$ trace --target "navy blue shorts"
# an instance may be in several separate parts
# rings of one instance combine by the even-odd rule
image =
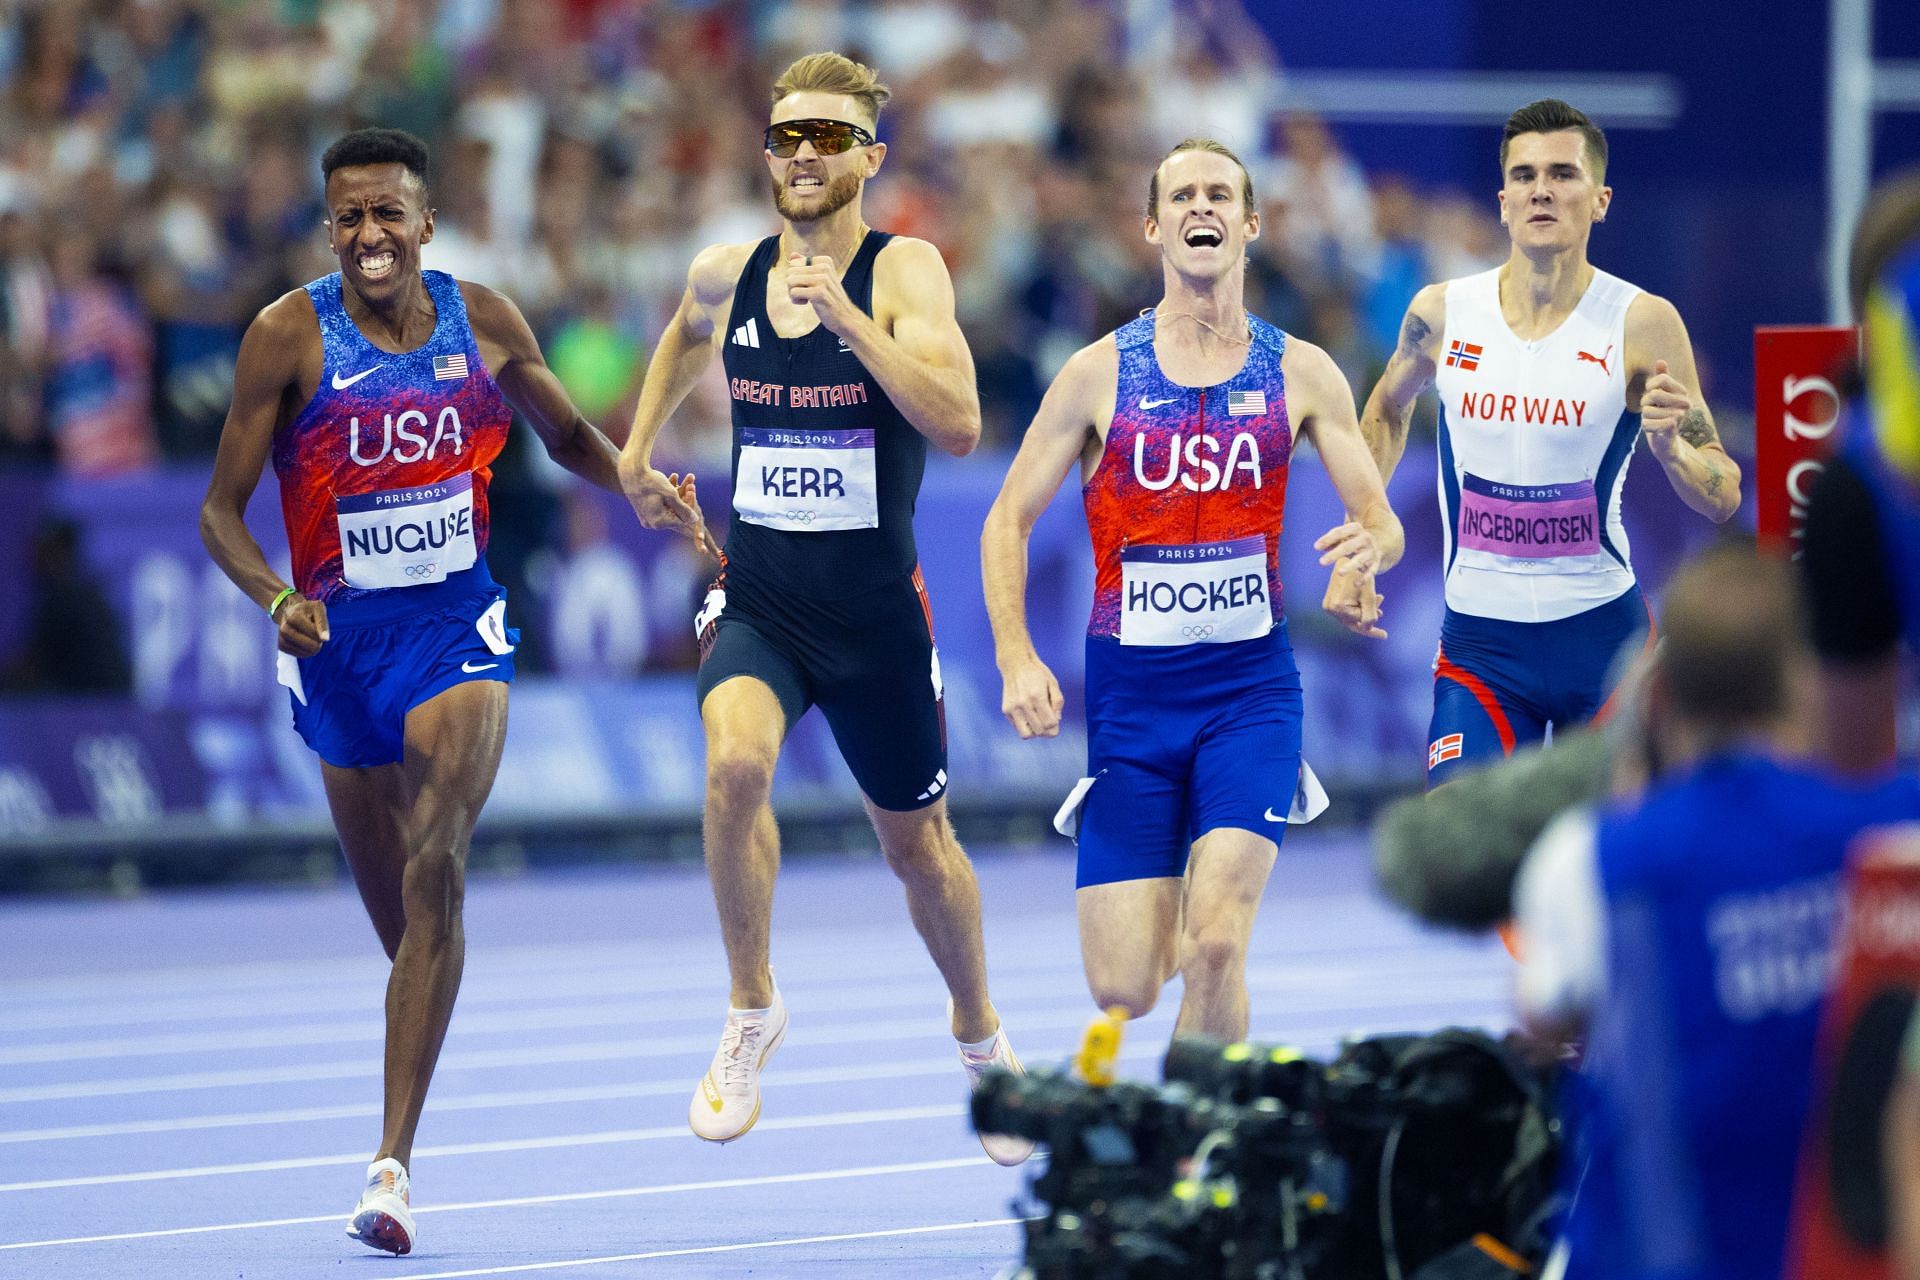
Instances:
[[[1589,720],[1604,719],[1617,661],[1624,649],[1652,642],[1651,618],[1643,594],[1635,587],[1605,604],[1564,619],[1538,623],[1506,621],[1446,611],[1435,668],[1434,707],[1428,736],[1427,785],[1431,788],[1451,779],[1459,772],[1510,754],[1518,747],[1543,740],[1548,723],[1562,731]]]
[[[716,582],[697,622],[703,653],[696,688],[701,705],[716,686],[738,676],[750,676],[770,686],[782,708],[787,732],[812,705],[818,705],[862,794],[883,811],[909,811],[925,808],[945,795],[948,785],[944,693],[929,601],[918,565],[910,573],[871,591],[845,600],[821,602],[796,593],[757,588],[730,569],[724,584]]]
[[[329,639],[314,657],[296,660],[301,693],[290,692],[295,727],[307,745],[329,764],[346,768],[369,767],[402,760],[406,713],[456,684],[476,680],[512,681],[519,631],[504,625],[505,595],[481,563],[428,587],[401,588],[328,607]]]
[[[1086,675],[1090,787],[1079,818],[1077,887],[1184,874],[1191,845],[1210,830],[1246,829],[1280,844],[1300,779],[1302,696],[1297,666],[1282,622],[1267,637],[1231,643],[1166,647],[1121,645],[1116,639],[1088,637]]]

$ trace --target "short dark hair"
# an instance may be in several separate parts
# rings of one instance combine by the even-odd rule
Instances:
[[[1510,142],[1517,136],[1530,133],[1549,133],[1572,130],[1582,135],[1596,182],[1603,181],[1608,161],[1608,149],[1604,132],[1582,112],[1564,101],[1548,98],[1527,104],[1510,115],[1504,128],[1500,150],[1500,168],[1504,178]]]
[[[1798,580],[1790,563],[1759,553],[1752,545],[1730,540],[1707,549],[1676,572],[1667,589],[1659,625],[1664,641],[1659,661],[1677,709],[1701,725],[1735,730],[1768,720],[1788,710],[1790,667],[1801,641],[1802,614]]]
[[[374,127],[357,130],[340,138],[327,149],[322,158],[323,184],[338,168],[395,163],[401,164],[417,179],[424,191],[428,182],[429,152],[426,143],[416,136],[404,130]]]
[[[1184,139],[1166,153],[1155,167],[1150,178],[1147,200],[1147,217],[1157,218],[1159,170],[1173,156],[1186,151],[1201,151],[1223,156],[1241,168],[1243,205],[1248,213],[1257,212],[1253,183],[1247,167],[1234,152],[1223,143],[1210,138],[1190,137]]]

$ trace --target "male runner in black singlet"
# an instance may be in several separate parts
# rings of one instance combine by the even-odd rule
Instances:
[[[713,245],[693,260],[687,290],[652,359],[619,471],[639,517],[649,528],[677,524],[671,481],[650,466],[653,441],[719,346],[728,376],[734,423],[732,515],[721,575],[696,621],[703,654],[698,687],[707,744],[705,848],[730,966],[730,1009],[721,1043],[689,1106],[696,1135],[723,1143],[746,1133],[760,1114],[759,1072],[784,1035],[788,1017],[769,968],[769,927],[779,843],[768,795],[785,732],[813,704],[819,705],[858,784],[888,863],[905,884],[910,913],[952,995],[950,1023],[970,1078],[991,1064],[1019,1068],[987,993],[977,881],[948,821],[941,677],[911,524],[928,442],[961,456],[979,441],[980,417],[971,357],[954,317],[953,289],[940,254],[929,243],[870,230],[861,219],[861,191],[887,153],[871,134],[889,92],[869,69],[832,52],[801,57],[776,82],[765,150],[784,232],[755,244]],[[1032,1144],[996,1136],[982,1141],[1001,1164],[1023,1161]]]

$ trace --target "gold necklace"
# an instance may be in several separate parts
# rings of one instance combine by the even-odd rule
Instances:
[[[1141,312],[1143,316],[1150,313],[1169,319],[1188,319],[1214,335],[1217,339],[1228,344],[1250,346],[1251,338],[1250,321],[1243,310],[1243,322],[1245,329],[1245,336],[1235,336],[1224,333],[1194,313],[1163,313],[1149,310]]]

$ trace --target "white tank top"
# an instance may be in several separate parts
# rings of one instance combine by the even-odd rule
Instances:
[[[1440,401],[1438,481],[1444,524],[1445,604],[1456,612],[1511,621],[1542,622],[1564,618],[1607,603],[1635,585],[1627,536],[1620,515],[1620,496],[1640,428],[1640,415],[1625,412],[1624,321],[1639,288],[1599,270],[1573,312],[1550,335],[1524,343],[1509,330],[1499,305],[1498,269],[1448,282],[1436,380]]]

